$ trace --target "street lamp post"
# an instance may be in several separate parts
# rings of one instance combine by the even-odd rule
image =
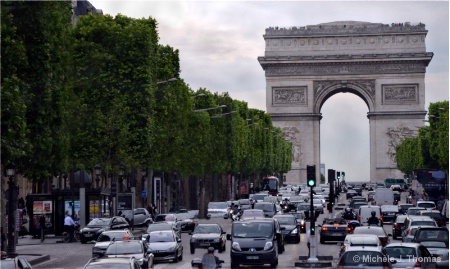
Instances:
[[[94,167],[94,172],[96,176],[96,187],[99,188],[100,188],[100,178],[102,170],[102,167],[98,164],[97,163]]]
[[[8,194],[8,234],[8,242],[7,253],[8,257],[16,257],[17,255],[16,251],[15,238],[15,219],[15,209],[17,208],[17,204],[18,188],[15,183],[15,178],[14,180],[16,170],[15,169],[15,163],[10,163],[6,168],[6,174],[9,178],[8,185],[9,185]]]

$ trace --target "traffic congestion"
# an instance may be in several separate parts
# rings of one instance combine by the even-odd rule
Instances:
[[[331,209],[328,184],[321,184],[311,189],[304,184],[280,186],[277,190],[269,189],[253,194],[249,198],[209,203],[206,219],[198,219],[198,211],[184,211],[153,216],[144,209],[136,209],[144,216],[131,227],[128,217],[124,215],[93,220],[79,231],[79,238],[73,238],[75,242],[61,244],[75,251],[56,256],[44,263],[37,264],[33,268],[185,268],[301,268],[308,263],[311,241],[311,221],[314,217],[315,225],[317,258],[329,260],[332,268],[448,268],[449,253],[448,240],[448,207],[419,199],[413,203],[408,203],[414,190],[402,189],[399,196],[394,194],[396,186],[387,188],[378,184],[348,183],[342,186],[341,193],[337,196]],[[314,214],[310,211],[311,197],[313,198]],[[28,251],[27,246],[23,246],[21,251]]]

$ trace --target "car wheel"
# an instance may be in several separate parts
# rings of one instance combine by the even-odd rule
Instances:
[[[190,248],[190,252],[191,254],[195,254],[195,248],[191,246]]]
[[[147,227],[151,225],[151,221],[149,219],[146,223],[146,225]]]
[[[177,259],[180,261],[184,260],[183,259],[183,253],[181,253],[180,257]]]
[[[173,263],[177,263],[178,261],[178,252],[176,252],[175,255],[173,262]]]
[[[277,267],[277,263],[275,262],[274,262],[270,264],[270,268],[276,268]]]
[[[218,252],[221,253],[223,252],[223,247],[221,246],[218,247]]]
[[[325,243],[325,241],[321,236],[320,241],[320,243],[323,244]]]

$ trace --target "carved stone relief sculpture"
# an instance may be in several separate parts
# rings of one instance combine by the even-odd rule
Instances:
[[[299,104],[306,105],[306,86],[301,86],[303,87],[285,87],[273,88],[273,103],[274,105],[281,104]]]
[[[397,104],[403,102],[417,102],[418,100],[418,86],[416,85],[384,85],[382,86],[383,92],[383,103],[395,103]]]
[[[407,127],[398,127],[396,128],[388,128],[387,134],[389,137],[387,154],[391,162],[391,164],[396,164],[396,146],[402,143],[402,141],[406,138],[411,137],[414,135],[414,131],[410,129]]]
[[[285,138],[291,142],[292,144],[292,162],[296,163],[300,165],[302,160],[301,144],[300,139],[300,134],[299,130],[295,127],[284,127],[283,129],[285,136]]]

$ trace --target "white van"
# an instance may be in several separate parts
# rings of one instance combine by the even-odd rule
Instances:
[[[383,226],[383,220],[381,211],[381,207],[377,205],[366,205],[368,206],[363,206],[359,207],[357,217],[358,217],[358,221],[360,221],[361,225],[367,225],[367,222],[368,220],[371,216],[371,212],[375,210],[376,216],[380,221],[380,226]]]
[[[377,188],[375,192],[374,200],[373,204],[375,204],[379,206],[384,205],[393,205],[394,203],[394,194],[392,189],[388,188]]]

